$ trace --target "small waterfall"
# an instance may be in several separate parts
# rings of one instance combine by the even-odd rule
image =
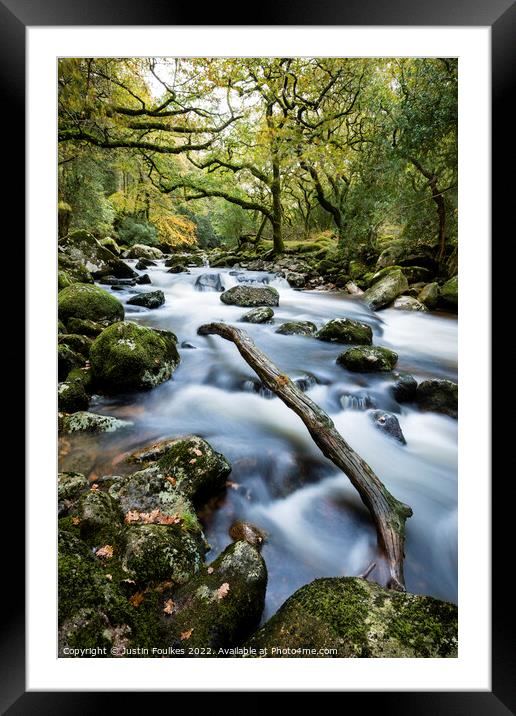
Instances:
[[[340,404],[344,410],[357,410],[364,411],[376,407],[376,404],[369,394],[365,393],[357,393],[355,394],[345,394],[340,397]]]

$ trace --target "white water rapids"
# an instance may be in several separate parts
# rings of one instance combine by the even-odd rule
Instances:
[[[311,398],[327,411],[346,440],[367,461],[391,492],[412,507],[414,515],[407,523],[405,575],[407,590],[457,601],[457,421],[443,415],[422,412],[411,405],[398,405],[390,395],[391,376],[350,373],[334,362],[345,346],[322,342],[312,337],[278,335],[274,331],[284,320],[309,320],[319,326],[333,317],[351,317],[371,324],[375,344],[392,348],[400,355],[396,370],[410,372],[418,381],[428,377],[457,378],[457,322],[454,317],[386,309],[374,314],[359,300],[346,295],[292,290],[284,279],[261,273],[204,268],[191,269],[189,274],[169,274],[160,261],[158,266],[147,269],[153,286],[136,286],[114,293],[123,303],[136,292],[163,289],[166,304],[155,310],[126,306],[126,319],[175,332],[182,360],[172,379],[147,393],[106,398],[95,397],[90,410],[129,418],[136,423],[129,433],[73,439],[71,451],[61,469],[81,468],[81,454],[90,461],[83,469],[98,474],[117,473],[117,466],[109,462],[114,455],[160,438],[189,434],[201,435],[232,462],[231,486],[217,509],[204,515],[207,538],[212,547],[207,560],[213,559],[229,543],[228,528],[236,518],[250,521],[268,533],[263,552],[269,573],[265,618],[269,617],[295,589],[317,577],[360,574],[377,556],[376,533],[370,517],[345,475],[322,456],[299,418],[277,398],[257,393],[257,378],[232,344],[216,336],[198,337],[197,327],[212,320],[236,323],[248,309],[223,304],[217,291],[199,291],[193,286],[200,273],[218,274],[225,289],[244,279],[268,281],[281,293],[273,324],[239,324],[285,373],[303,380]],[[401,444],[376,429],[364,408],[372,405],[396,413],[408,444]],[[381,568],[369,578],[381,580]],[[181,348],[184,341],[197,348]]]

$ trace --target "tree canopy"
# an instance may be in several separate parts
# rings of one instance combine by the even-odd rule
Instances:
[[[402,240],[433,244],[442,263],[456,251],[457,213],[457,63],[455,59],[299,58],[266,58],[81,58],[61,59],[59,69],[59,160],[61,205],[70,208],[70,225],[86,228],[101,236],[114,235],[126,243],[140,239],[150,243],[211,245],[236,242],[242,234],[271,240],[275,252],[283,252],[286,239],[307,239],[329,230],[340,247],[352,254],[358,246],[371,245],[392,232]]]

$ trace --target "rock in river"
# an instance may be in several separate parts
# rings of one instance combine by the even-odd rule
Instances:
[[[203,291],[216,291],[220,292],[223,291],[223,287],[220,275],[219,273],[205,273],[198,276],[195,282],[194,286],[196,290]]]
[[[375,583],[352,577],[318,579],[296,591],[280,608],[277,613],[246,642],[244,646],[267,650],[265,657],[307,656],[290,650],[313,649],[315,657],[327,657],[326,648],[335,649],[332,658],[440,658],[457,656],[457,606],[431,597],[384,589]],[[284,650],[283,653],[274,652],[274,648]]]
[[[246,307],[265,306],[279,306],[279,293],[275,288],[268,286],[249,286],[239,285],[231,288],[221,294],[220,299],[223,303],[230,305],[234,305]]]
[[[176,347],[175,336],[171,332],[153,329],[128,322],[119,322],[104,330],[93,343],[90,352],[92,379],[97,388],[108,395],[129,391],[149,389],[169,379],[181,360]]]
[[[120,301],[102,288],[91,284],[84,284],[76,283],[61,290],[58,295],[58,310],[59,318],[66,324],[72,318],[91,321],[107,325],[124,320],[124,308]]]
[[[274,317],[274,312],[272,308],[264,306],[253,309],[242,316],[240,320],[244,322],[259,324],[269,322]]]
[[[395,352],[383,347],[374,347],[360,347],[352,348],[340,354],[337,358],[337,363],[354,372],[384,372],[392,370],[397,361],[398,357]]]
[[[150,260],[163,258],[163,252],[158,248],[145,245],[141,244],[134,244],[126,253],[127,258],[138,259],[148,259]]]
[[[212,564],[180,589],[172,593],[174,609],[170,615],[164,614],[162,618],[167,634],[167,642],[173,646],[183,646],[215,649],[236,647],[251,634],[258,624],[263,610],[267,580],[266,565],[257,548],[245,541],[237,541],[226,548]],[[199,656],[221,656],[215,653],[208,654],[199,652]]]
[[[441,288],[441,298],[444,302],[450,306],[457,307],[458,303],[458,276],[455,276],[447,281]]]
[[[276,329],[275,333],[283,335],[312,335],[316,332],[317,328],[315,324],[309,321],[292,321],[290,322],[286,322],[282,324]]]
[[[151,309],[157,308],[165,303],[165,297],[163,291],[159,290],[151,291],[152,292],[141,293],[134,296],[127,301],[127,305],[133,305],[140,306]]]
[[[378,281],[372,286],[365,291],[361,298],[374,311],[378,310],[388,305],[408,288],[408,282],[401,270],[395,270],[390,272],[383,278]]]
[[[381,410],[373,410],[369,412],[369,417],[377,428],[402,444],[407,444],[403,434],[397,417],[392,413]]]
[[[392,306],[394,308],[400,310],[425,312],[429,309],[420,301],[412,296],[404,295],[396,298]]]
[[[81,411],[70,414],[64,417],[62,431],[64,434],[79,432],[96,433],[111,432],[133,425],[130,421],[121,420],[117,418],[110,416],[101,415],[85,411]]]
[[[415,401],[417,386],[417,382],[414,377],[409,374],[395,374],[395,381],[391,388],[391,392],[398,403],[403,403]]]
[[[436,282],[432,282],[425,285],[421,290],[418,295],[418,300],[424,304],[425,304],[428,309],[434,309],[437,305],[439,300],[440,294],[440,290],[439,286]]]
[[[418,385],[416,395],[416,401],[423,409],[442,413],[454,418],[458,418],[458,387],[457,383],[444,379],[433,379],[424,381]]]
[[[72,232],[65,237],[59,240],[59,248],[73,261],[78,262],[94,275],[98,277],[108,275],[112,275],[118,278],[131,278],[137,276],[136,272],[115,255],[107,248],[99,243],[92,234],[84,230],[78,230]]]
[[[73,413],[77,411],[83,411],[87,409],[89,404],[89,397],[82,381],[74,380],[68,380],[58,384],[58,409],[62,412]]]
[[[344,318],[337,318],[329,321],[317,332],[316,336],[319,340],[338,343],[371,345],[372,341],[372,330],[370,326],[364,323],[350,319]]]

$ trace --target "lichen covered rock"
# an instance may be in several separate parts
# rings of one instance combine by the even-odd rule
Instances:
[[[317,328],[315,324],[309,321],[291,321],[281,324],[274,332],[281,335],[306,335],[306,336],[315,334]]]
[[[86,358],[88,358],[90,349],[92,342],[91,338],[86,336],[69,332],[69,333],[58,336],[58,344],[67,346],[76,353],[80,354]]]
[[[421,382],[418,386],[416,394],[416,401],[420,407],[426,410],[442,413],[456,419],[458,416],[458,386],[455,382],[445,379],[434,379]]]
[[[150,260],[163,258],[163,252],[159,248],[155,247],[148,246],[143,244],[134,244],[125,254],[127,258],[138,259],[150,259]]]
[[[352,348],[340,354],[337,358],[337,363],[354,372],[384,372],[392,370],[398,359],[397,354],[392,350],[382,347],[360,347]]]
[[[123,566],[133,577],[139,583],[146,583],[166,581],[170,580],[177,584],[183,584],[199,571],[202,565],[205,549],[204,543],[199,533],[191,533],[182,529],[180,525],[143,524],[128,527],[125,535],[126,545],[123,557]]]
[[[242,316],[240,320],[246,322],[258,324],[265,323],[271,321],[274,315],[273,309],[269,307],[259,307],[254,309],[253,309]]]
[[[77,510],[81,537],[90,544],[101,546],[107,543],[111,545],[119,541],[119,537],[122,527],[122,513],[119,502],[107,492],[98,489],[88,491],[80,498]]]
[[[264,651],[263,656],[269,657],[378,658],[437,658],[457,656],[457,607],[453,604],[429,597],[382,589],[379,585],[358,578],[345,577],[318,579],[298,590],[285,602],[275,615],[246,642],[244,646]],[[327,649],[335,649],[337,653],[327,653]],[[314,650],[308,654],[301,649]]]
[[[257,548],[244,541],[239,541],[230,545],[208,568],[204,568],[196,577],[172,594],[174,607],[171,614],[162,617],[167,634],[167,642],[172,646],[183,646],[188,635],[187,647],[216,649],[236,647],[246,639],[258,624],[263,610],[267,580],[267,572],[265,563]],[[209,654],[199,652],[199,656],[219,656],[213,652]]]
[[[439,286],[436,282],[425,284],[425,286],[421,290],[418,295],[418,300],[424,304],[425,304],[428,309],[434,309],[437,305],[439,301],[440,294],[440,290]]]
[[[364,323],[354,320],[346,318],[337,318],[329,321],[317,332],[316,338],[323,341],[351,344],[371,345],[372,341],[372,330],[370,326]]]
[[[58,357],[58,381],[64,381],[68,375],[73,369],[81,368],[85,364],[86,360],[81,354],[77,353],[68,346],[64,344],[60,344],[57,349]]]
[[[76,499],[88,486],[88,481],[82,473],[74,472],[60,472],[58,475],[58,501]]]
[[[279,306],[279,293],[275,288],[268,286],[259,287],[255,286],[249,286],[239,285],[231,288],[221,294],[219,299],[224,303],[230,305],[235,305],[245,307],[268,306]]]
[[[136,272],[132,269],[107,248],[99,243],[92,234],[84,230],[76,230],[59,240],[59,247],[70,260],[84,267],[95,276],[113,275],[119,278],[130,278],[136,276]]]
[[[71,318],[88,320],[108,325],[124,319],[124,309],[122,304],[119,300],[103,289],[94,285],[77,283],[69,286],[58,293],[58,311],[59,317],[66,325]]]
[[[104,330],[106,326],[101,323],[88,319],[70,318],[67,322],[68,331],[73,334],[78,334],[94,338],[100,334]]]
[[[361,298],[372,310],[376,311],[388,305],[408,288],[408,282],[401,270],[395,270],[389,272],[386,276],[378,281],[364,292]]]
[[[83,382],[76,380],[67,380],[58,384],[58,409],[60,412],[73,413],[86,410],[89,404],[89,397],[85,389]]]
[[[117,430],[131,426],[132,422],[119,419],[111,416],[101,415],[85,411],[79,411],[63,417],[62,432],[68,434],[79,432],[94,433],[98,433],[113,432]]]
[[[119,322],[103,331],[95,340],[90,351],[92,378],[100,391],[109,394],[139,390],[147,390],[169,379],[180,361],[174,334],[167,331],[159,331],[128,322]]]
[[[408,295],[403,295],[395,299],[392,305],[392,307],[399,310],[412,311],[426,312],[428,310],[425,304],[424,304],[416,298]]]

